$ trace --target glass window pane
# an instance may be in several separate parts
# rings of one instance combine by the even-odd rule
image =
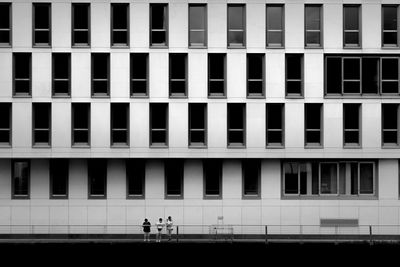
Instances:
[[[282,25],[283,19],[283,7],[281,6],[267,6],[267,15],[266,13],[267,19],[267,30],[283,30],[283,23]]]
[[[338,192],[338,181],[337,164],[333,163],[321,163],[320,166],[320,178],[321,182],[320,189],[321,194],[337,194]]]
[[[206,15],[205,10],[206,12],[206,7],[204,6],[190,5],[189,8],[189,19],[190,29],[193,30],[198,30],[200,29],[205,30]]]
[[[320,16],[321,10],[320,12],[321,7],[317,6],[306,6],[305,10],[306,14],[306,30],[320,30]]]
[[[373,163],[360,163],[360,194],[373,194],[374,192],[374,185],[373,176],[374,178],[373,169],[374,171]]]
[[[357,6],[345,6],[344,9],[344,24],[345,30],[359,30],[359,7]]]
[[[326,82],[327,90],[327,94],[341,94],[342,92],[342,59],[338,57],[327,57],[326,60],[326,65],[327,71],[326,69],[327,84]]]
[[[13,164],[13,195],[16,196],[23,196],[27,197],[29,194],[29,162],[27,161],[14,161]]]
[[[244,6],[228,6],[228,25],[229,29],[243,29],[244,31]]]
[[[366,93],[377,94],[379,89],[379,58],[363,58],[362,61],[362,93]]]
[[[383,29],[386,30],[398,30],[397,18],[398,14],[398,7],[396,6],[384,6],[383,9]]]
[[[256,159],[249,159],[251,160],[246,160],[242,161],[243,175],[244,195],[247,196],[257,196],[259,193],[259,178],[261,165],[260,167],[260,161]]]
[[[296,163],[286,163],[284,164],[285,186],[285,194],[299,194],[299,189],[298,164]]]
[[[221,190],[222,168],[222,161],[218,159],[213,159],[211,160],[205,160],[204,159],[203,164],[205,179],[205,195],[208,195],[217,196],[221,195]]]
[[[128,196],[144,196],[145,177],[146,169],[145,171],[146,165],[146,164],[145,160],[139,159],[128,159],[126,162],[127,178]]]

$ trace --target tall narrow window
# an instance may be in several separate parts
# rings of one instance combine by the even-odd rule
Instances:
[[[380,70],[379,57],[365,57],[363,58],[362,59],[362,66],[361,64],[362,69],[361,73],[362,79],[361,78],[362,85],[361,90],[362,88],[362,94],[377,94],[379,91],[379,72]]]
[[[284,5],[267,5],[266,8],[266,46],[269,48],[280,48],[284,47],[284,37],[285,33],[284,26],[285,25],[284,20]]]
[[[323,30],[322,23],[322,5],[305,5],[305,46],[308,47],[322,47],[322,28]]]
[[[12,160],[12,198],[15,199],[29,199],[30,195],[30,162],[29,160],[19,159],[14,159],[16,160]]]
[[[69,165],[69,160],[67,159],[50,159],[50,198],[60,198],[64,199],[68,198],[68,187]]]
[[[338,176],[339,170],[338,163],[331,163],[327,162],[325,163],[320,163],[320,194],[331,195],[337,195],[339,190],[339,174]]]
[[[12,130],[11,132],[12,126],[12,104],[10,103],[0,103],[0,147],[3,146],[7,146],[5,147],[11,146],[11,142]]]
[[[180,53],[178,54],[169,54],[169,93],[170,97],[187,97],[187,54]]]
[[[302,97],[303,95],[303,54],[287,54],[286,57],[286,96],[289,97]]]
[[[326,57],[325,64],[325,77],[326,94],[331,95],[341,95],[342,93],[342,58],[340,57]]]
[[[189,146],[194,147],[203,147],[207,145],[207,103],[189,103]]]
[[[228,147],[244,147],[246,144],[246,105],[239,103],[227,103],[228,129],[228,134],[227,138],[228,142]]]
[[[129,46],[129,4],[121,3],[112,3],[111,6],[111,46]]]
[[[110,81],[109,76],[110,78],[109,61],[109,53],[92,53],[92,96],[109,96],[109,87]]]
[[[151,103],[150,106],[150,146],[159,147],[168,147],[168,103]]]
[[[399,30],[399,13],[398,8],[399,10],[399,5],[383,5],[382,8],[382,46],[385,47],[398,47],[399,45],[399,38],[398,34]]]
[[[374,179],[374,163],[372,162],[360,162],[359,165],[359,194],[362,195],[372,195],[375,193],[374,188],[375,190]]]
[[[391,147],[389,146],[398,146],[399,144],[399,104],[382,104],[382,144],[385,148],[385,146]]]
[[[72,46],[90,46],[90,4],[82,3],[72,3]]]
[[[298,195],[300,194],[299,167],[300,164],[297,162],[285,162],[283,166],[284,174],[284,181],[283,185],[284,189],[284,194],[287,195]]]
[[[131,198],[134,199],[138,198],[141,199],[145,197],[145,177],[146,161],[143,159],[127,159],[126,162],[127,187],[127,198]]]
[[[361,58],[352,58],[348,57],[350,58],[343,58],[343,93],[346,94],[360,94],[361,92]]]
[[[226,54],[209,54],[208,57],[208,97],[224,97],[226,89],[226,65],[225,67],[226,61]]]
[[[88,159],[88,179],[89,199],[105,199],[107,195],[107,159]]]
[[[322,104],[316,103],[306,103],[305,106],[305,146],[310,147],[317,147],[322,146],[322,111],[323,107]]]
[[[276,103],[266,104],[266,147],[284,147],[284,104]]]
[[[382,75],[381,80],[381,93],[384,94],[398,94],[399,92],[399,60],[398,56],[397,58],[382,57],[381,60]]]
[[[247,97],[253,98],[262,97],[264,96],[264,54],[247,54]]]
[[[70,96],[71,80],[71,53],[52,53],[52,61],[53,65],[52,70],[52,88],[53,96],[58,97],[63,97]]]
[[[33,140],[33,146],[51,146],[51,103],[33,103],[33,113],[32,111],[33,119],[33,134],[32,132]]]
[[[47,3],[33,3],[33,46],[51,46],[51,4]]]
[[[361,12],[360,5],[344,5],[343,10],[343,31],[344,31],[343,35],[344,47],[352,47],[356,48],[361,47]]]
[[[90,103],[73,103],[72,106],[72,146],[89,146],[90,144]]]
[[[246,46],[246,12],[245,5],[229,4],[228,5],[228,47],[237,48],[242,48]]]
[[[189,4],[189,47],[198,47],[202,48],[207,47],[207,4]]]
[[[181,159],[167,159],[169,160],[165,160],[165,198],[183,198],[183,187],[184,165],[184,161]]]
[[[129,103],[111,103],[111,146],[129,146]]]
[[[360,130],[361,122],[360,118],[361,110],[361,104],[343,104],[343,112],[344,120],[343,118],[344,128],[344,146],[352,146],[359,147],[361,144],[361,134]]]
[[[0,46],[11,46],[12,29],[11,14],[11,3],[0,3]]]
[[[31,97],[31,53],[13,53],[13,92],[14,96]]]
[[[248,159],[242,161],[243,183],[243,197],[246,198],[250,198],[259,197],[260,195],[260,183],[261,165],[261,161],[257,159]]]
[[[168,4],[150,4],[150,45],[154,47],[167,47],[168,45]]]
[[[132,53],[130,57],[130,67],[131,65],[130,73],[130,77],[131,81],[130,85],[131,95],[133,97],[147,97],[148,95],[148,53]]]
[[[204,159],[203,162],[204,184],[204,198],[206,199],[221,198],[222,196],[222,160],[218,159]]]

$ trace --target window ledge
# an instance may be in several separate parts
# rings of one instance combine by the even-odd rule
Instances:
[[[0,48],[12,48],[12,45],[10,44],[4,43],[0,43]]]
[[[227,148],[232,149],[230,148],[237,149],[245,149],[246,147],[246,145],[245,144],[237,143],[231,143],[227,145]]]
[[[105,195],[89,195],[88,198],[90,200],[98,200],[107,199],[107,196]]]
[[[92,94],[91,98],[110,98],[110,95],[108,94]]]
[[[287,99],[304,99],[304,96],[296,94],[288,94],[284,97]]]
[[[173,99],[187,99],[188,97],[187,95],[183,95],[182,93],[182,95],[178,94],[172,94],[168,96],[170,97],[168,98]]]
[[[205,200],[222,200],[222,196],[220,195],[204,195],[203,198]]]
[[[285,49],[285,46],[278,45],[280,46],[276,45],[269,45],[271,46],[266,46],[266,49]]]
[[[13,96],[13,98],[32,98],[31,94],[24,94],[18,93],[14,93]]]
[[[164,45],[160,44],[159,45],[157,44],[150,44],[150,48],[153,49],[167,49],[169,48],[168,45]]]
[[[188,148],[189,147],[191,149],[207,149],[207,145],[205,144],[189,144]]]
[[[267,144],[266,149],[283,149],[286,147],[283,145],[268,145]]]
[[[33,44],[33,46],[31,47],[36,48],[51,48],[53,47],[49,44]]]
[[[398,144],[387,144],[385,145],[386,144],[382,145],[382,149],[399,149],[400,147],[400,145]]]
[[[211,99],[227,99],[227,96],[225,95],[220,95],[214,94],[216,95],[210,95],[209,93],[208,98]]]
[[[128,49],[130,48],[129,44],[111,44],[110,48],[111,47],[113,49]]]
[[[73,48],[90,48],[90,44],[74,44],[70,46]]]
[[[137,98],[148,99],[149,97],[149,95],[147,94],[130,94],[132,95],[129,97],[133,98]]]
[[[322,149],[324,148],[322,144],[306,144],[304,148],[307,149]]]
[[[189,45],[188,48],[191,49],[207,49],[208,48],[206,44],[205,46],[203,45]]]
[[[125,148],[130,148],[129,144],[123,143],[117,144],[119,143],[114,143],[116,144],[111,144],[110,147],[113,148],[118,148],[116,149],[120,148],[127,149]]]
[[[52,98],[61,98],[59,99],[67,98],[71,98],[71,95],[69,94],[54,94],[53,93]]]
[[[88,144],[74,144],[73,143],[72,148],[90,148],[90,145]]]
[[[36,143],[38,144],[33,144],[32,147],[35,148],[40,148],[38,149],[43,148],[51,148],[51,145],[49,144],[42,144],[38,143],[40,144]]]
[[[164,199],[169,200],[181,200],[183,199],[183,195],[166,195]]]
[[[259,195],[243,195],[242,198],[244,200],[257,200],[261,199],[261,196]]]
[[[247,94],[247,99],[264,99],[266,98],[265,95],[258,94],[250,95],[252,94],[248,95]]]
[[[126,199],[128,200],[139,199],[137,200],[141,199],[145,199],[145,196],[143,195],[127,195]]]
[[[362,149],[362,146],[358,144],[347,144],[346,146],[346,144],[342,147],[345,149]]]
[[[55,200],[64,200],[62,199],[67,200],[68,198],[68,196],[66,195],[50,195],[50,199]]]
[[[12,195],[12,199],[15,200],[29,200],[30,198],[30,196],[15,195]]]
[[[0,143],[0,149],[3,149],[12,148],[12,145],[8,143]]]
[[[230,49],[246,49],[246,45],[238,44],[228,44],[227,48]]]
[[[168,145],[164,144],[150,144],[150,148],[157,148],[155,149],[160,148],[164,148],[162,149],[168,148]]]

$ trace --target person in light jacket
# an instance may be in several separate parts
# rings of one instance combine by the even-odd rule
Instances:
[[[171,237],[173,229],[173,223],[172,218],[173,217],[169,216],[168,217],[166,220],[166,228],[168,237],[168,241],[172,240],[171,239]]]
[[[162,218],[159,218],[159,220],[156,224],[157,231],[156,238],[156,242],[161,242],[162,232],[164,225],[163,220],[162,222]]]

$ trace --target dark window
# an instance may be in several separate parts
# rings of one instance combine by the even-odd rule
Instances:
[[[187,97],[187,54],[181,53],[179,54],[169,54],[169,93],[170,97]]]
[[[150,146],[164,146],[162,147],[168,146],[168,103],[151,103],[150,106]]]
[[[331,194],[336,195],[340,192],[338,192],[339,186],[339,170],[338,163],[333,163],[327,162],[325,163],[320,163],[320,194]]]
[[[78,3],[72,3],[72,46],[90,46],[90,4]]]
[[[343,104],[343,112],[344,120],[343,118],[344,128],[344,145],[347,146],[360,146],[361,144],[361,136],[360,127],[361,122],[360,118],[361,110],[361,105],[359,104]]]
[[[287,54],[286,57],[286,96],[291,96],[298,97],[303,96],[303,55],[301,54]]]
[[[248,197],[259,197],[260,195],[260,181],[261,165],[261,161],[257,159],[248,159],[242,161],[243,175],[243,195],[245,198]]]
[[[318,170],[318,165],[307,163],[291,162],[287,162],[283,164],[284,174],[284,195],[305,195],[318,194],[318,188],[316,189],[316,193],[311,190],[312,185],[315,184],[318,186],[318,171],[314,171],[315,167]],[[310,175],[313,170],[314,177]],[[307,178],[311,178],[311,182],[309,179]]]
[[[159,46],[164,47],[168,46],[168,4],[150,4],[150,43],[152,47]]]
[[[51,4],[47,3],[33,3],[33,46],[51,46]]]
[[[285,25],[284,20],[284,5],[267,5],[266,8],[266,46],[269,47],[280,47],[278,48],[284,47],[284,37],[285,33],[284,26]]]
[[[225,81],[226,77],[226,65],[225,67],[226,61],[225,59],[226,55],[224,54],[209,54],[208,57],[208,93],[209,97],[225,97],[225,89],[226,85]]]
[[[146,161],[143,159],[128,159],[127,161],[126,159],[127,191],[127,198],[144,198],[145,194],[145,177]]]
[[[68,187],[69,165],[69,160],[67,159],[51,159],[50,162],[50,197],[53,198],[68,198]]]
[[[207,142],[206,143],[207,137],[207,104],[201,103],[189,103],[189,146],[206,146]]]
[[[107,159],[89,159],[88,162],[88,182],[89,194],[89,198],[106,198],[107,192]]]
[[[366,57],[362,59],[362,93],[365,94],[377,94],[379,91],[379,70],[380,66],[379,59],[378,57]]]
[[[264,95],[264,54],[247,54],[247,96],[250,97],[263,97]]]
[[[382,142],[383,146],[395,146],[399,145],[399,119],[398,115],[399,109],[399,104],[382,104]]]
[[[228,147],[244,147],[246,143],[245,141],[246,139],[246,105],[239,103],[228,103],[227,106],[228,128],[228,137],[227,135],[228,143]]]
[[[399,58],[390,58],[382,57],[381,60],[382,72],[381,70],[382,75],[381,80],[381,93],[384,94],[398,94],[399,92]]]
[[[266,143],[267,147],[284,147],[284,104],[276,103],[266,104]]]
[[[189,47],[206,47],[207,45],[207,4],[189,4]]]
[[[110,78],[109,71],[109,54],[107,53],[92,53],[92,96],[109,96],[109,87],[110,81],[109,76]]]
[[[11,44],[12,31],[11,12],[11,3],[0,3],[0,46],[10,46]]]
[[[343,94],[360,94],[361,92],[361,58],[343,58]]]
[[[14,77],[13,82],[14,96],[31,96],[31,53],[13,53],[13,64],[14,62],[13,71]]]
[[[89,146],[90,144],[90,103],[73,103],[72,106],[72,145],[80,145]]]
[[[53,63],[53,70],[52,75],[53,73],[52,86],[53,96],[70,96],[71,80],[71,53],[52,53]]]
[[[246,20],[245,11],[246,13],[245,5],[238,5],[228,4],[228,47],[245,47],[246,43],[245,37],[246,33]]]
[[[399,25],[398,18],[399,16],[398,5],[383,5],[382,8],[382,46],[385,47],[398,47],[399,43],[398,37]]]
[[[361,16],[360,5],[344,5],[343,10],[343,31],[344,31],[343,35],[344,47],[360,47],[361,45]]]
[[[308,103],[306,104],[305,105],[305,145],[308,146],[322,146],[322,111],[323,107],[322,104],[314,103]]]
[[[125,146],[129,145],[129,103],[111,103],[111,146],[120,145],[125,145]]]
[[[21,198],[22,199],[29,199],[30,193],[30,161],[28,160],[23,160],[17,159],[19,160],[12,160],[12,198],[15,199]]]
[[[32,111],[33,119],[33,133],[32,131],[33,139],[33,146],[51,146],[51,103],[33,103],[33,113]]]
[[[12,126],[12,104],[10,103],[0,103],[0,146],[11,146]]]
[[[368,162],[360,162],[359,165],[359,192],[357,192],[361,195],[363,194],[367,195],[371,195],[375,193],[374,188],[375,188],[374,183],[374,163]]]
[[[300,165],[296,162],[287,162],[289,163],[285,163],[283,168],[284,170],[284,194],[287,195],[299,195],[299,186],[300,188],[299,181],[299,170],[298,165]]]
[[[322,28],[323,30],[322,23],[322,5],[305,5],[305,46],[308,47],[321,47],[322,45]]]
[[[131,88],[131,97],[144,97],[148,96],[148,53],[132,53],[130,57],[130,62],[131,70],[130,68]]]
[[[184,165],[184,161],[181,159],[168,159],[170,160],[165,160],[165,197],[168,198],[183,198],[183,187]]]
[[[204,191],[205,189],[204,196],[206,198],[220,198],[222,195],[222,160],[218,159],[204,159],[203,162],[204,184]]]
[[[129,46],[129,4],[121,3],[112,3],[111,6],[111,46]]]
[[[326,60],[326,93],[329,94],[342,94],[342,58],[340,57],[327,57]]]

